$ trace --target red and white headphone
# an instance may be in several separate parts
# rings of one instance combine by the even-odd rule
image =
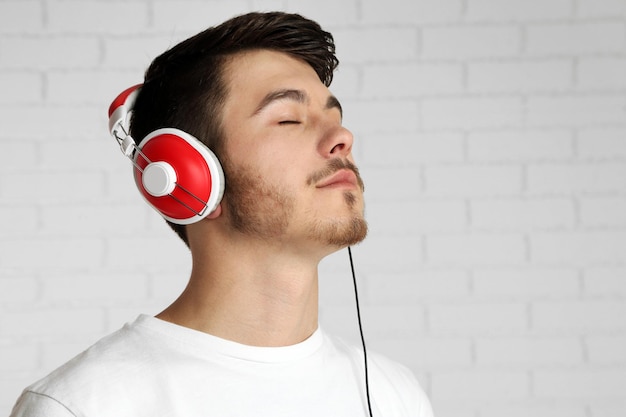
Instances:
[[[192,135],[175,128],[162,128],[149,133],[137,146],[130,134],[130,117],[141,83],[127,89],[117,96],[109,108],[109,131],[116,140],[125,156],[132,161],[134,168],[134,176],[137,187],[147,202],[170,222],[183,225],[194,223],[203,219],[215,210],[220,202],[224,191],[224,175],[221,165],[213,152]]]

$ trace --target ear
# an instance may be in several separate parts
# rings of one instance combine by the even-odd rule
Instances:
[[[213,212],[206,216],[207,219],[214,219],[220,216],[222,212],[222,205],[220,202]]]

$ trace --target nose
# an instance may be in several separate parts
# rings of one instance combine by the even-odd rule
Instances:
[[[354,140],[353,135],[350,130],[342,126],[336,126],[328,132],[320,143],[320,152],[325,158],[340,157],[345,157],[351,153]]]

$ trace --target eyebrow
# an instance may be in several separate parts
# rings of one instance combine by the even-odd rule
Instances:
[[[289,100],[304,104],[310,103],[310,98],[306,91],[294,89],[283,89],[269,92],[260,102],[253,114],[256,115],[273,102],[281,100]],[[325,109],[337,109],[343,118],[342,106],[336,96],[330,95],[327,100],[325,107]]]

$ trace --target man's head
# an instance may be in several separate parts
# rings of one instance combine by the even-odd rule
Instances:
[[[225,215],[232,227],[248,236],[262,239],[265,244],[274,243],[284,248],[308,248],[307,253],[320,249],[322,254],[362,240],[366,231],[363,215],[363,184],[352,158],[353,135],[342,124],[342,108],[337,99],[319,79],[313,69],[305,62],[284,53],[266,50],[256,50],[241,54],[227,65],[228,70],[225,79],[230,90],[223,106],[223,132],[226,139],[223,145],[222,165],[227,173],[227,189],[232,191],[224,196]]]
[[[226,177],[225,201],[232,210],[231,220],[236,227],[242,223],[237,219],[244,213],[236,213],[243,203],[240,191],[246,190],[245,183],[250,180],[226,151],[224,107],[233,88],[230,73],[240,65],[244,56],[254,56],[253,51],[272,51],[283,56],[288,56],[308,67],[320,84],[326,87],[330,85],[334,71],[338,64],[332,35],[322,30],[318,24],[299,15],[275,12],[271,13],[252,13],[236,17],[220,25],[206,30],[182,42],[155,59],[146,72],[144,84],[135,104],[131,130],[132,136],[140,140],[151,131],[163,127],[174,127],[190,133],[214,151],[223,163]],[[186,226],[170,225],[187,243]],[[289,203],[283,200],[281,207],[288,209]]]

